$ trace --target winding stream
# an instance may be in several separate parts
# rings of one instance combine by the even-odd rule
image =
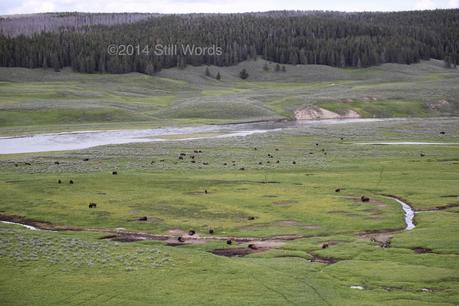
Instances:
[[[394,200],[400,204],[404,212],[404,218],[406,226],[405,230],[409,231],[410,230],[414,229],[416,226],[414,223],[415,212],[411,207],[411,206],[399,199],[394,197],[389,197]]]
[[[30,230],[38,231],[39,229],[33,226],[28,225],[20,223],[13,222],[7,221],[1,221],[1,223],[8,224],[18,225],[26,228]]]
[[[104,145],[150,142],[173,141],[188,141],[200,139],[209,139],[235,137],[244,137],[255,134],[260,134],[308,126],[333,125],[338,124],[353,123],[376,122],[384,120],[382,119],[330,119],[332,120],[309,121],[284,121],[270,122],[248,123],[221,125],[206,125],[187,127],[173,127],[149,129],[136,129],[93,131],[79,131],[59,133],[53,133],[11,137],[0,137],[0,154],[11,154],[55,151],[78,150]]]

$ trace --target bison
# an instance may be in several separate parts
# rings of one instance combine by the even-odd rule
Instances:
[[[97,204],[95,203],[90,203],[89,206],[90,209],[98,207],[97,206]]]
[[[361,196],[361,201],[364,202],[369,202],[370,200],[370,198],[365,196]]]

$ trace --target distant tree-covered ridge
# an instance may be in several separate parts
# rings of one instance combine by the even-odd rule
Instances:
[[[15,31],[11,29],[11,21],[6,17],[0,18],[0,65],[8,67],[49,68],[59,69],[69,65],[76,71],[90,73],[115,73],[138,72],[151,74],[163,68],[207,65],[228,66],[260,56],[265,60],[281,64],[320,64],[338,67],[365,67],[386,63],[396,63],[409,64],[432,58],[446,60],[449,67],[453,67],[459,62],[459,9],[445,10],[382,13],[301,12],[297,11],[234,14],[187,14],[183,15],[135,14],[101,14],[97,17],[90,14],[68,19],[73,13],[61,13],[66,20],[61,27],[53,26],[52,30],[33,33],[27,30],[27,18],[22,18]],[[157,45],[219,46],[223,51],[221,55],[209,54],[185,54],[179,47],[177,53],[172,55],[159,55],[150,51]],[[135,47],[129,55],[109,54],[107,47],[111,45],[131,45]],[[50,13],[50,23],[59,24],[59,16]],[[41,22],[45,18],[47,14],[40,14]],[[150,47],[149,52],[144,52],[146,47]],[[20,32],[21,23],[25,31]],[[78,19],[78,25],[73,24]]]

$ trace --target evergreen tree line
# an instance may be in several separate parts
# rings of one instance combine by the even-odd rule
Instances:
[[[365,67],[387,63],[409,64],[433,58],[445,60],[448,66],[453,67],[459,62],[459,10],[445,10],[383,13],[294,12],[273,12],[246,14],[206,14],[164,15],[129,24],[106,26],[84,26],[74,30],[64,29],[56,32],[43,32],[30,35],[8,36],[0,35],[0,65],[8,67],[51,68],[57,70],[70,65],[75,71],[89,73],[115,73],[138,72],[153,74],[162,68],[206,65],[229,66],[261,55],[265,60],[283,64],[320,64],[338,67]],[[172,56],[157,56],[154,52],[129,55],[109,55],[106,48],[111,44],[140,46],[140,52],[146,46],[153,47],[158,44],[172,45],[219,46],[224,53],[220,56],[206,54],[194,55],[180,53]]]

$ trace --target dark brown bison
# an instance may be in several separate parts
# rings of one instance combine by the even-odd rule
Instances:
[[[322,243],[322,249],[326,249],[330,246],[329,245],[328,243],[324,243],[323,245]]]
[[[209,234],[214,234],[214,229],[210,228],[208,231]]]
[[[195,235],[196,234],[195,230],[190,230],[188,234],[191,236]]]
[[[147,216],[143,216],[143,217],[138,218],[138,221],[147,221],[148,220]]]
[[[361,196],[361,201],[364,202],[369,202],[370,200],[370,198],[365,196]]]
[[[229,245],[233,244],[232,243],[232,240],[229,239],[225,242]]]
[[[113,171],[112,174],[113,175],[117,175],[119,173],[117,171]]]
[[[95,203],[90,203],[89,206],[90,209],[98,207],[97,206],[97,204]]]

